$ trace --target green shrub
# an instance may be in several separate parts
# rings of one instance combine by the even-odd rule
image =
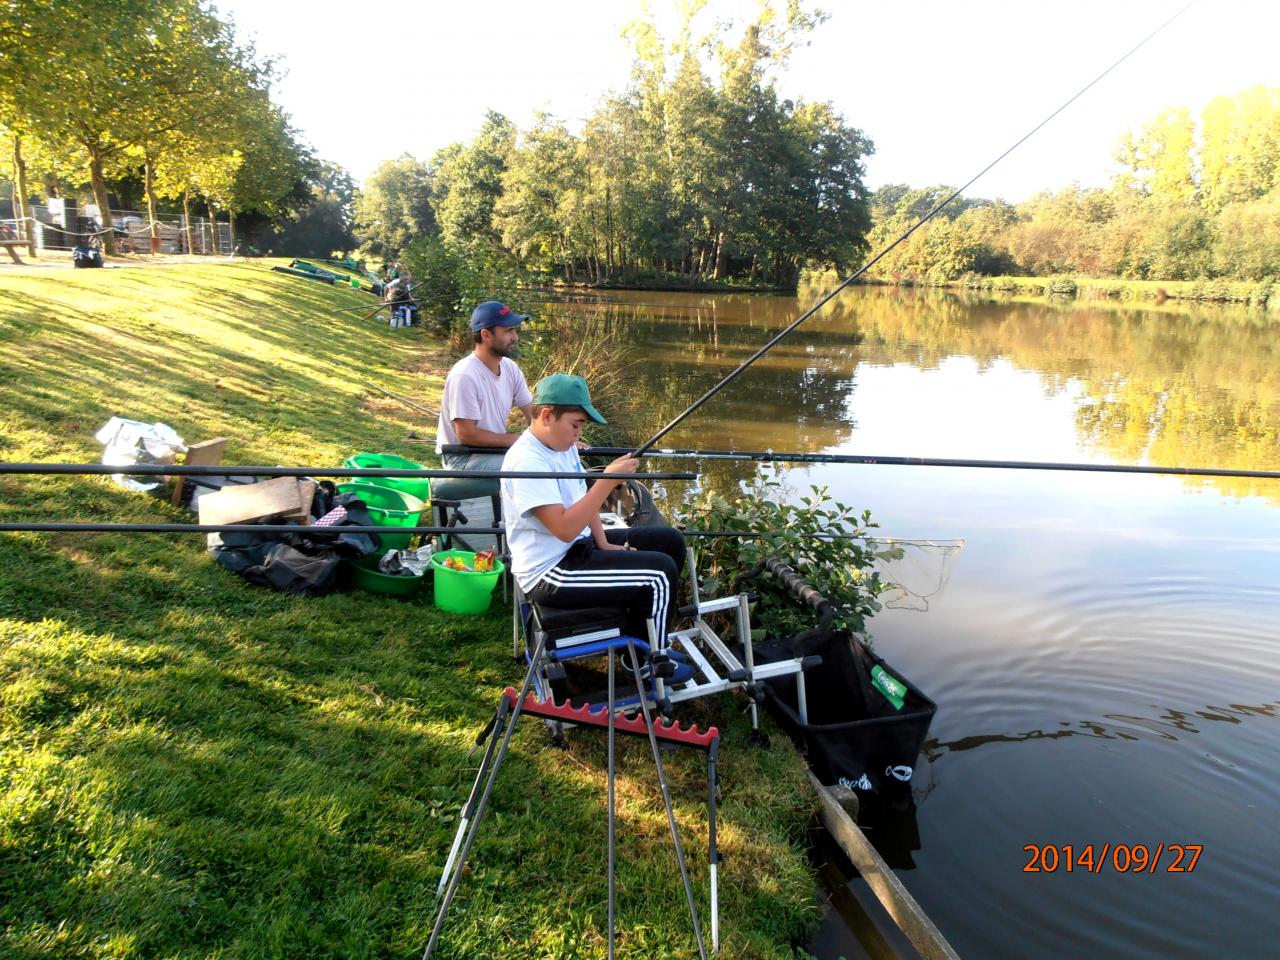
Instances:
[[[783,483],[774,476],[756,477],[743,493],[732,499],[711,493],[694,507],[691,526],[700,529],[771,533],[759,538],[709,538],[703,549],[702,565],[706,595],[725,595],[740,576],[766,557],[775,557],[785,562],[827,598],[835,607],[835,625],[865,635],[867,619],[882,608],[876,597],[889,588],[871,568],[877,556],[865,539],[876,525],[867,510],[860,514],[831,498],[826,487],[811,487],[811,495],[789,503]],[[749,587],[760,595],[756,610],[759,623],[770,637],[788,636],[814,625],[814,612],[799,603],[773,575],[765,574],[751,581]]]

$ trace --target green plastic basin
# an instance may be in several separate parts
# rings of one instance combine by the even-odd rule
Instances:
[[[353,583],[360,588],[376,593],[395,596],[410,596],[419,591],[426,578],[422,576],[400,576],[385,574],[378,570],[379,556],[367,556],[349,562]]]
[[[437,608],[447,612],[470,615],[482,614],[488,609],[493,590],[504,571],[503,563],[496,560],[492,571],[481,572],[450,569],[443,564],[447,557],[459,558],[469,565],[474,565],[476,553],[470,551],[450,550],[435,553],[432,558],[434,593],[434,603]]]
[[[370,483],[354,482],[336,485],[340,493],[356,495],[366,504],[373,525],[387,527],[411,527],[420,525],[419,520],[427,505],[422,500],[407,493]],[[388,533],[380,534],[384,550],[406,548],[414,534]]]
[[[384,468],[393,469],[425,469],[421,464],[397,455],[382,453],[360,453],[347,458],[342,465],[347,468],[376,469]],[[396,490],[401,490],[425,502],[430,500],[430,482],[428,478],[365,477],[367,478],[352,478],[364,483],[370,483]]]

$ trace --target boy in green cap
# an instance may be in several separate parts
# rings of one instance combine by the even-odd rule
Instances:
[[[683,536],[671,527],[604,530],[598,514],[607,497],[623,481],[609,481],[608,474],[638,472],[639,459],[624,455],[604,468],[605,478],[589,484],[579,479],[502,479],[501,493],[513,574],[528,599],[553,608],[621,607],[631,613],[633,632],[651,618],[658,629],[658,650],[664,649],[685,553]],[[531,424],[510,447],[500,468],[505,471],[583,472],[576,445],[586,422],[606,423],[591,402],[585,379],[564,373],[548,376],[535,385]]]

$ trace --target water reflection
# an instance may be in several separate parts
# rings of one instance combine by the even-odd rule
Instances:
[[[1195,725],[1195,720],[1241,724],[1245,719],[1261,717],[1275,718],[1280,715],[1280,701],[1255,705],[1233,704],[1223,707],[1208,705],[1202,710],[1187,712],[1167,707],[1161,716],[1155,718],[1118,714],[1105,715],[1111,725],[1092,720],[1060,721],[1061,730],[1033,730],[1020,733],[975,734],[947,741],[931,739],[924,744],[923,753],[933,763],[945,754],[965,751],[996,743],[1012,743],[1080,736],[1102,739],[1139,740],[1146,734],[1152,734],[1161,739],[1175,741],[1179,739],[1169,728],[1184,735],[1201,733],[1201,728]]]
[[[915,776],[920,841],[903,880],[962,956],[1266,956],[1280,934],[1280,915],[1270,905],[1280,884],[1280,840],[1272,826],[1280,801],[1280,741],[1273,728],[1280,671],[1280,481],[815,464],[785,473],[794,489],[825,483],[842,502],[872,511],[887,536],[967,540],[950,585],[925,614],[886,609],[870,628],[880,652],[939,704],[930,743]],[[1137,462],[1280,470],[1280,329],[1263,315],[1241,309],[995,301],[987,297],[885,289],[851,290],[665,439],[663,446],[1057,461]],[[793,298],[610,294],[605,309],[637,359],[637,386],[652,402],[652,430],[667,422],[802,310],[815,293]],[[1024,843],[1203,841],[1207,857],[1194,874],[1141,885],[1124,876],[1043,876],[1026,881]],[[701,486],[729,490],[756,472],[755,464],[701,462]]]
[[[841,450],[854,441],[862,451],[890,454],[908,441],[917,455],[995,456],[1028,460],[1027,440],[1036,440],[1036,458],[1266,469],[1280,468],[1280,341],[1268,316],[1246,308],[1181,309],[1113,303],[1023,303],[892,288],[857,288],[845,292],[663,442],[669,446],[707,446],[706,437],[739,449]],[[810,289],[797,298],[611,292],[600,307],[619,341],[632,345],[638,363],[629,372],[648,399],[653,430],[670,420],[796,316],[818,295]],[[1261,489],[1256,481],[1198,477],[1187,484],[1208,484],[1232,496],[1251,496]],[[866,449],[869,439],[895,448]],[[743,475],[719,464],[710,471]],[[577,308],[567,304],[551,308],[560,314]],[[924,444],[945,439],[946,450]]]

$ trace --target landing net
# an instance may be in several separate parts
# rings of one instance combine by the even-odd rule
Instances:
[[[956,561],[965,544],[963,539],[941,540],[904,539],[884,537],[871,537],[865,541],[875,553],[876,561],[873,568],[891,588],[878,598],[884,606],[893,609],[928,610],[930,601],[940,595],[949,581]]]

